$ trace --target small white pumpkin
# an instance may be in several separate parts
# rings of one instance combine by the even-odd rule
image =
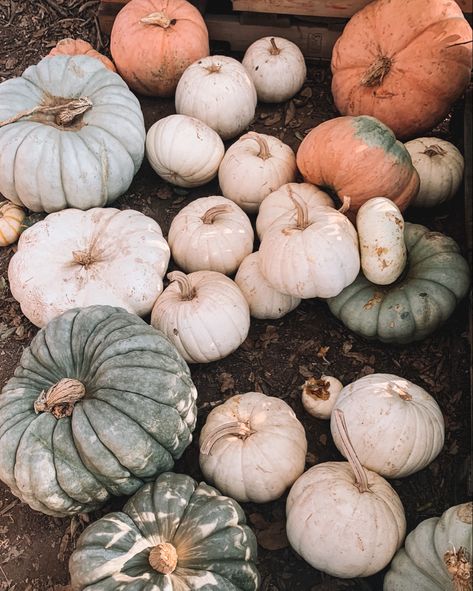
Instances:
[[[235,282],[221,273],[210,271],[199,271],[186,275],[178,270],[167,275],[171,283],[156,300],[151,314],[151,324],[165,334],[188,363],[205,363],[224,358],[238,348],[248,334],[250,323],[249,307],[243,295]]]
[[[25,210],[19,206],[8,201],[0,203],[0,248],[15,243],[22,231],[22,224],[25,217]]]
[[[235,277],[235,281],[245,297],[249,305],[251,317],[262,319],[277,319],[282,317],[296,308],[299,304],[301,300],[298,298],[280,293],[273,288],[261,273],[259,262],[259,251],[247,255],[242,261]]]
[[[93,208],[85,212],[77,209],[68,209],[51,214],[24,231],[20,237],[17,251],[10,261],[8,275],[12,294],[20,304],[23,314],[36,326],[44,326],[53,318],[72,308],[100,304],[120,307],[140,316],[148,314],[163,287],[162,278],[168,266],[170,251],[157,222],[135,210],[120,210],[113,208]]]
[[[257,392],[249,392],[242,395],[236,395],[211,411],[200,434],[200,467],[205,478],[214,484],[222,492],[241,502],[250,502],[264,503],[279,498],[284,492],[303,472],[307,448],[307,442],[304,428],[289,405],[282,400]]]
[[[273,222],[264,235],[260,245],[260,266],[263,275],[276,290],[294,297],[305,298],[321,297],[325,298],[335,296],[354,281],[360,269],[360,263],[356,230],[346,216],[329,206],[320,206],[309,209],[304,201],[292,195],[296,219],[290,222],[284,221]]]
[[[321,206],[335,207],[333,201],[328,194],[324,192],[314,185],[307,183],[298,183],[293,182],[283,185],[268,195],[260,206],[256,222],[256,229],[258,237],[262,239],[268,227],[275,223],[279,224],[286,223],[290,223],[296,219],[297,212],[294,203],[294,197],[304,202],[309,210]]]
[[[199,120],[185,115],[174,114],[159,120],[152,125],[147,134],[146,141],[146,155],[152,167],[159,176],[170,183],[185,188],[200,186],[210,181],[216,174],[225,151],[223,142],[218,134],[206,124]]]
[[[432,517],[421,522],[406,538],[404,547],[397,552],[384,579],[384,591],[471,591],[473,574],[472,557],[473,552],[472,535],[472,502],[449,507],[440,517]]]
[[[352,444],[361,463],[366,467],[388,478],[398,478],[407,476],[424,468],[436,458],[444,445],[444,421],[442,413],[435,399],[422,388],[403,378],[390,374],[379,373],[365,376],[344,387],[336,401],[335,408],[344,412]],[[331,429],[335,444],[343,454],[342,441],[338,433],[332,413]]]
[[[257,133],[252,131],[244,135],[231,145],[222,160],[218,173],[219,182],[223,195],[235,202],[245,211],[249,213],[256,213],[263,199],[283,185],[295,180],[297,172],[295,155],[292,149],[278,138],[270,135]]]
[[[404,236],[404,219],[398,207],[392,200],[382,197],[368,199],[359,209],[356,216],[356,226],[358,234],[360,248],[361,268],[366,278],[373,283],[380,285],[387,285],[392,283],[400,276],[406,265],[407,259],[407,251]]]
[[[201,58],[186,68],[177,85],[175,96],[175,105],[177,113],[195,117],[205,123],[213,129],[225,140],[234,137],[243,131],[254,118],[257,99],[255,87],[246,70],[240,62],[233,58],[219,55]]]
[[[404,144],[410,155],[414,166],[419,174],[420,182],[419,190],[415,198],[409,204],[418,207],[433,207],[453,198],[459,188],[464,172],[464,158],[458,149],[448,141],[433,137],[421,137],[407,142]]]
[[[179,267],[187,272],[202,270],[212,270],[227,274],[233,274],[238,268],[242,260],[253,250],[254,232],[248,217],[236,203],[222,196],[211,196],[199,198],[193,201],[181,210],[172,221],[169,231],[168,240],[174,260]]]
[[[347,436],[342,412],[335,410],[335,415],[343,442],[345,455],[350,462],[328,462],[319,464],[306,471],[295,483],[289,493],[286,506],[287,521],[286,525],[287,537],[293,549],[313,567],[335,577],[349,578],[370,576],[386,566],[404,539],[406,523],[403,507],[398,495],[385,479],[374,472],[364,469],[355,454]]]
[[[302,391],[301,401],[305,410],[314,417],[321,419],[330,419],[333,408],[336,402],[337,398],[343,387],[343,384],[336,377],[323,375],[319,378],[311,377],[303,384]]]
[[[296,44],[282,37],[264,37],[253,42],[246,50],[242,62],[255,85],[259,101],[270,103],[283,102],[293,97],[302,87],[306,78],[307,70],[303,54]]]

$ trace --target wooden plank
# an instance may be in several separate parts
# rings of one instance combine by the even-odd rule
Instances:
[[[311,16],[349,18],[356,12],[371,2],[371,0],[232,0],[233,9],[236,11],[245,11],[267,13],[287,14]]]

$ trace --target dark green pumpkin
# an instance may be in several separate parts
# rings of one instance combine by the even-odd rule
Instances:
[[[467,294],[470,281],[470,270],[467,262],[461,254],[458,246],[454,240],[438,232],[431,232],[424,226],[406,223],[404,236],[408,253],[406,270],[398,281],[388,286],[381,286],[373,284],[360,274],[355,281],[337,296],[328,300],[330,311],[352,331],[369,339],[378,339],[383,342],[403,344],[423,339],[434,331],[449,318],[460,300]]]
[[[164,473],[155,482],[145,484],[125,505],[122,512],[110,513],[89,526],[81,535],[69,563],[72,587],[75,591],[192,591],[254,591],[258,590],[259,576],[255,564],[257,553],[256,537],[245,523],[245,515],[238,503],[232,499],[221,495],[216,489],[204,483],[199,484],[190,477],[182,474]]]
[[[0,477],[18,497],[38,511],[57,516],[92,510],[101,505],[111,495],[129,495],[158,474],[171,469],[191,441],[196,419],[196,393],[187,364],[163,334],[124,309],[107,306],[93,306],[71,310],[54,319],[36,335],[21,357],[20,364],[0,395]]]

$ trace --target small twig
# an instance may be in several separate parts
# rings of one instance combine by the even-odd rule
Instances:
[[[17,505],[19,502],[18,500],[14,500],[11,502],[5,507],[0,511],[0,516],[2,516],[5,514]]]

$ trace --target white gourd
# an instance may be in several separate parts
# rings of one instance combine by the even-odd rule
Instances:
[[[314,377],[309,378],[303,385],[301,399],[304,409],[313,416],[320,419],[330,419],[333,408],[336,402],[337,398],[344,385],[336,377],[322,375],[319,379]]]
[[[245,394],[234,396],[210,412],[200,435],[200,466],[205,478],[214,484],[219,490],[241,502],[249,501],[260,503],[268,502],[279,498],[284,492],[302,473],[304,469],[307,444],[304,428],[289,405],[282,400],[257,392],[249,392]]]
[[[16,242],[22,231],[22,224],[25,217],[25,212],[23,208],[10,202],[0,202],[0,247],[7,246]]]
[[[200,120],[184,115],[174,114],[159,120],[152,125],[147,134],[146,141],[146,155],[152,167],[159,176],[170,183],[178,186],[187,188],[201,186],[208,182],[216,175],[225,150],[222,140],[216,132]]]
[[[157,299],[152,310],[151,325],[162,331],[174,345],[188,363],[205,363],[224,358],[237,349],[246,338],[250,327],[250,317],[248,304],[235,282],[221,273],[210,271],[199,271],[186,275],[178,270],[168,274],[170,284]]]

